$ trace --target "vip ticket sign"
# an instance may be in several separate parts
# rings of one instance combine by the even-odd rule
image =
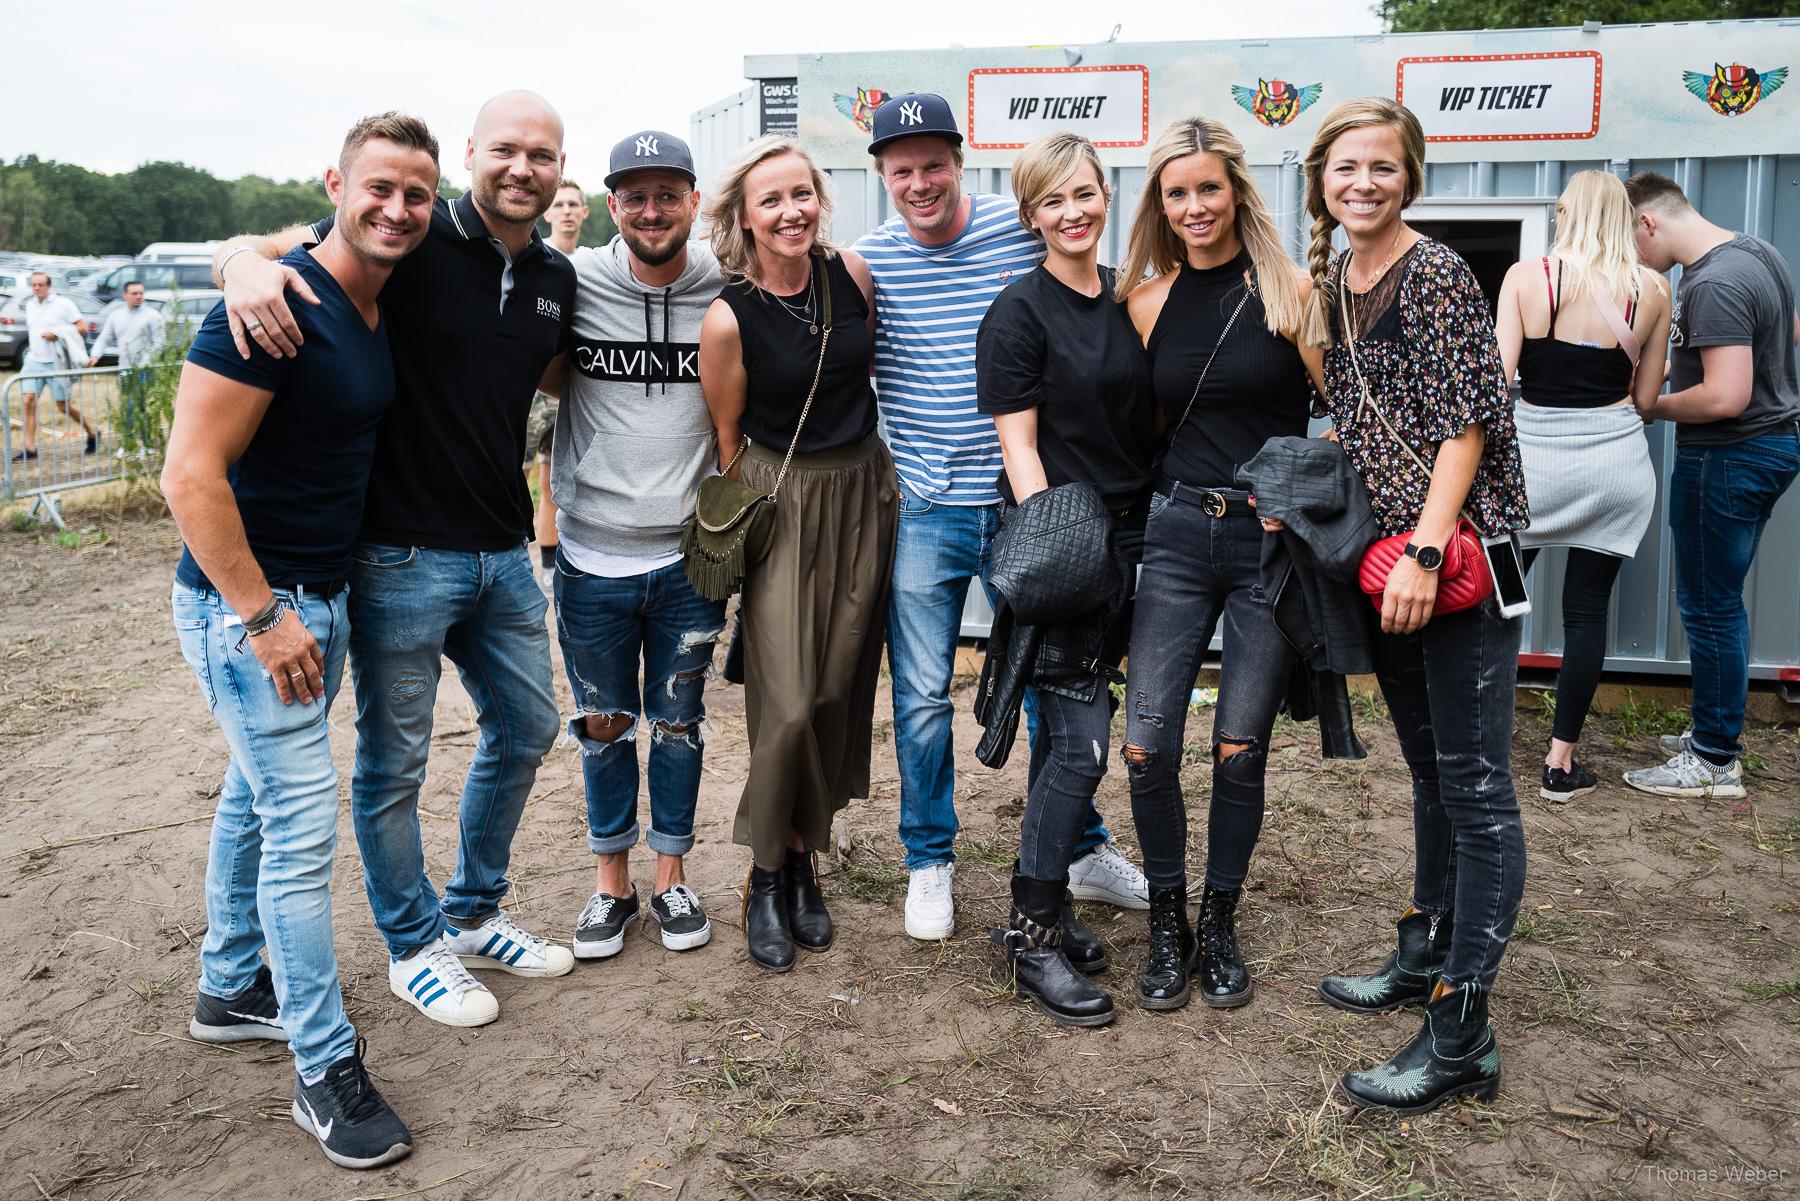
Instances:
[[[1558,140],[1589,139],[1599,134],[1602,73],[1601,55],[1592,51],[1402,58],[1397,63],[1396,99],[1417,114],[1429,142]]]
[[[1099,147],[1135,147],[1147,145],[1149,129],[1149,68],[1135,65],[1049,68],[977,68],[969,71],[968,100],[969,145],[976,150],[1019,149],[1043,134],[1064,130],[1081,134]]]

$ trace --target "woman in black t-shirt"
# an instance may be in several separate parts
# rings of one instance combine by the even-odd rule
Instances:
[[[1139,1005],[1150,1010],[1176,1009],[1187,1003],[1193,970],[1208,1006],[1233,1007],[1250,1001],[1252,985],[1236,940],[1235,913],[1263,817],[1267,747],[1276,713],[1288,689],[1294,658],[1260,586],[1263,533],[1236,473],[1273,436],[1304,436],[1321,352],[1296,345],[1310,280],[1286,254],[1235,137],[1218,122],[1193,117],[1171,125],[1151,149],[1149,167],[1117,290],[1149,352],[1154,395],[1169,440],[1149,507],[1143,566],[1132,625],[1125,758],[1150,895],[1148,963],[1138,982]],[[1225,640],[1212,738],[1213,766],[1205,885],[1199,911],[1198,951],[1187,917],[1186,816],[1180,780],[1188,702],[1201,661],[1222,616]]]
[[[1014,505],[1052,486],[1080,481],[1092,485],[1119,519],[1119,547],[1131,565],[1142,556],[1142,505],[1148,489],[1153,430],[1147,360],[1122,307],[1113,299],[1114,273],[1096,264],[1110,199],[1093,145],[1073,134],[1052,134],[1022,151],[1011,177],[1023,224],[1043,237],[1047,253],[1042,267],[1011,283],[992,304],[979,329],[977,348],[978,407],[995,418],[1005,464],[999,490]],[[1089,941],[1066,902],[1066,876],[1090,803],[1105,772],[1112,704],[1107,682],[1115,677],[1129,627],[1129,605],[1047,630],[1031,679],[1038,698],[1038,737],[1012,889],[1013,904],[1006,944],[1020,991],[1061,1024],[1098,1025],[1113,1020],[1112,999],[1074,969],[1064,943]],[[1088,971],[1105,964],[1103,956],[1079,956]],[[1061,671],[1050,670],[1048,659],[1061,659]]]
[[[791,968],[796,946],[818,952],[831,944],[834,930],[815,879],[814,852],[828,844],[833,816],[853,797],[868,797],[873,714],[898,513],[893,463],[875,430],[876,408],[869,379],[875,304],[872,281],[862,258],[822,240],[831,215],[826,179],[811,158],[792,140],[770,135],[747,145],[727,167],[707,207],[712,246],[730,282],[703,318],[700,377],[717,434],[722,471],[777,497],[772,550],[749,571],[740,605],[750,762],[733,836],[753,849],[753,863],[745,890],[745,932],[752,959],[774,972]]]

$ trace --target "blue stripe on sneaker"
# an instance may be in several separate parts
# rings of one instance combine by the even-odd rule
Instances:
[[[409,992],[415,990],[422,980],[427,979],[431,974],[429,968],[423,968],[413,979],[407,987]]]
[[[485,956],[491,955],[497,942],[503,941],[503,936],[495,932],[482,947],[478,954]]]
[[[428,996],[421,999],[421,1005],[428,1007],[441,997],[447,994],[448,989],[440,986],[437,990]]]
[[[526,947],[522,945],[518,945],[510,957],[505,961],[509,966],[515,965],[525,952]]]
[[[421,996],[440,983],[434,974],[426,974],[421,982],[415,981],[416,986],[409,989],[415,997]]]

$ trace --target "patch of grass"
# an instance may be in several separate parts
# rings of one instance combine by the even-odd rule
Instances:
[[[1800,979],[1788,981],[1766,981],[1737,978],[1730,978],[1729,982],[1742,989],[1750,1000],[1757,1002],[1766,1002],[1784,999],[1800,1000]]]
[[[39,526],[39,521],[27,510],[16,510],[8,517],[8,526],[12,532],[20,534],[28,534],[36,532]]]
[[[865,852],[855,856],[836,872],[834,883],[845,893],[860,901],[877,904],[891,903],[902,894],[908,881],[908,874],[902,864],[876,858]]]
[[[991,1162],[977,1169],[955,1192],[955,1201],[1026,1201],[1047,1195],[1051,1174],[1048,1165],[1015,1160]]]
[[[699,1002],[691,998],[683,998],[682,1003],[675,1016],[676,1020],[681,1022],[696,1021],[713,1021],[715,1016]]]
[[[1017,842],[1002,835],[989,839],[965,838],[958,843],[957,852],[960,860],[991,869],[1009,869],[1019,854]]]
[[[1746,750],[1739,756],[1743,772],[1747,776],[1761,774],[1767,768],[1767,763],[1763,756],[1753,751]]]
[[[1654,697],[1640,701],[1628,691],[1626,702],[1609,716],[1615,729],[1614,742],[1622,748],[1626,742],[1651,738],[1664,734],[1680,734],[1688,728],[1689,714],[1686,710],[1673,707]]]

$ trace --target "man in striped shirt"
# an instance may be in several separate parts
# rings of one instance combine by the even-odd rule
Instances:
[[[900,478],[901,512],[889,612],[889,658],[893,684],[896,748],[902,785],[900,831],[910,875],[904,922],[908,935],[925,941],[952,934],[955,815],[951,681],[962,613],[970,580],[988,574],[988,551],[999,525],[1001,453],[993,421],[976,409],[975,339],[986,308],[1015,275],[1035,269],[1043,253],[1041,242],[1019,224],[1015,203],[995,195],[962,192],[962,139],[947,101],[936,95],[917,93],[889,98],[875,112],[870,150],[897,214],[855,243],[873,274],[877,295],[875,372],[884,431]],[[1145,879],[1114,847],[1095,810],[1070,873],[1075,895],[1138,908],[1148,906]]]

